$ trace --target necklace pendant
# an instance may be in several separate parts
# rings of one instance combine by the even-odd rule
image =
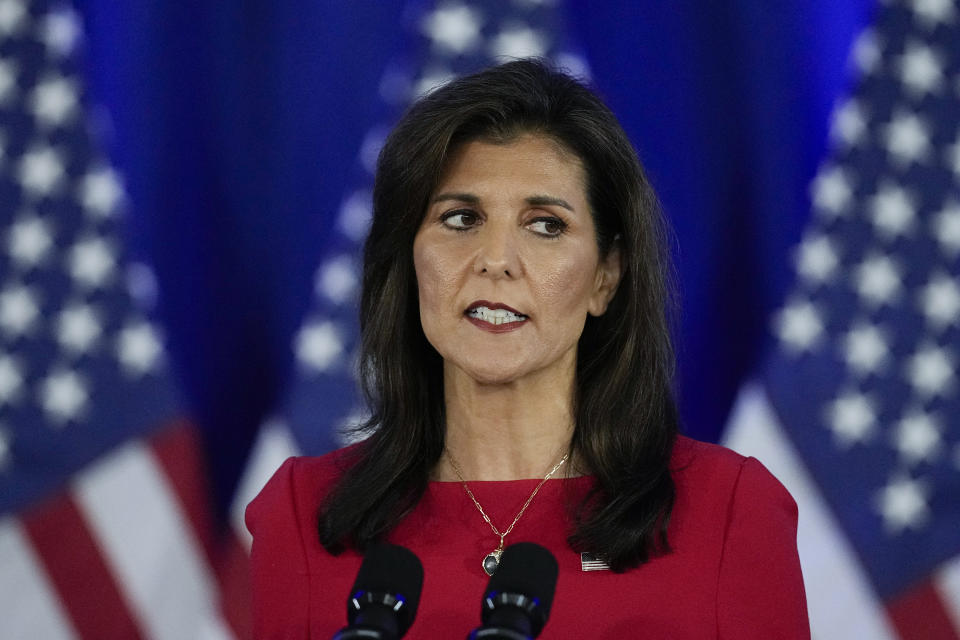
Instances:
[[[485,557],[482,564],[484,571],[488,576],[492,576],[495,572],[498,566],[502,553],[502,549],[496,549]]]

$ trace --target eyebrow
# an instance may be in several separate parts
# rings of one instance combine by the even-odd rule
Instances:
[[[479,197],[475,195],[467,193],[450,193],[446,192],[437,195],[431,199],[431,203],[434,203],[444,201],[451,201],[449,200],[464,202],[470,204],[479,204]]]
[[[534,206],[558,206],[573,212],[576,210],[564,199],[543,195],[539,195],[526,198],[527,203]]]
[[[573,212],[576,210],[564,199],[543,195],[535,195],[526,198],[525,202],[530,205],[535,206],[558,206]],[[480,198],[474,194],[455,192],[445,192],[438,195],[431,199],[431,203],[435,203],[443,201],[457,201],[475,205],[480,202]]]

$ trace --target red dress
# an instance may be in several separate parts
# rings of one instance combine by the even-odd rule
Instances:
[[[740,456],[724,448],[679,437],[670,463],[678,494],[667,534],[673,551],[625,573],[581,570],[581,557],[567,545],[567,502],[583,495],[593,480],[589,477],[548,480],[507,539],[507,544],[528,540],[549,548],[559,561],[559,578],[551,615],[540,637],[579,639],[808,639],[810,634],[796,541],[797,507],[788,492],[757,460]],[[317,541],[316,510],[337,474],[334,453],[319,458],[296,458],[286,461],[246,510],[247,526],[254,538],[251,557],[254,603],[255,639],[326,639],[346,624],[346,601],[362,559],[354,551],[331,557]],[[422,560],[425,576],[418,614],[405,639],[461,640],[480,623],[480,600],[488,581],[480,563],[498,542],[459,482],[431,482],[417,508],[393,529],[389,541],[408,547]],[[471,489],[496,525],[506,528],[539,480],[470,482]]]

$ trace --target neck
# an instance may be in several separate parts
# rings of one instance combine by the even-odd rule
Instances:
[[[574,383],[572,372],[566,381],[547,376],[527,376],[523,380],[504,384],[481,384],[458,370],[446,366],[444,372],[446,412],[446,451],[434,473],[437,480],[454,481],[459,479],[450,463],[450,454],[457,461],[465,480],[509,480],[543,478],[569,450],[574,422],[572,411]],[[561,477],[571,474],[572,463],[568,460],[552,477]]]

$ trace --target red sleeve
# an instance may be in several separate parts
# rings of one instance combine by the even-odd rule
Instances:
[[[787,491],[765,467],[752,457],[743,461],[728,511],[718,584],[718,632],[721,639],[758,639],[809,640],[810,634],[805,595],[796,543],[797,527],[797,505]]]
[[[308,638],[310,584],[305,549],[301,535],[294,491],[294,477],[297,460],[291,457],[280,467],[254,500],[248,505],[245,515],[246,525],[253,537],[250,561],[253,598],[253,615],[254,639],[259,640]]]

